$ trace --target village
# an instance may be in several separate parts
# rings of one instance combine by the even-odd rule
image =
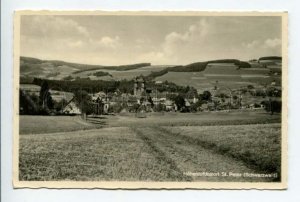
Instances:
[[[205,90],[200,94],[194,89],[187,86],[186,93],[182,93],[166,91],[158,91],[158,87],[166,84],[161,81],[155,81],[156,88],[151,88],[147,87],[147,83],[143,77],[137,77],[133,79],[133,93],[123,93],[117,89],[113,92],[106,92],[102,91],[95,93],[88,93],[84,91],[84,95],[74,95],[73,93],[46,89],[43,93],[40,86],[32,86],[21,85],[21,95],[24,95],[25,102],[21,102],[20,109],[20,114],[33,114],[29,111],[23,110],[25,108],[30,108],[34,109],[42,107],[47,109],[51,115],[85,115],[87,114],[100,115],[136,113],[136,116],[141,118],[146,117],[146,113],[153,112],[196,112],[244,110],[267,110],[271,111],[272,106],[278,99],[281,95],[281,89],[277,87],[275,82],[271,83],[268,88],[256,88],[250,85],[239,89],[230,89],[221,85],[216,80],[210,90]],[[275,105],[274,111],[278,110]]]

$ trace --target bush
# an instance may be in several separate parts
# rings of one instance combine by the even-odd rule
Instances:
[[[281,101],[271,100],[269,101],[264,101],[261,103],[265,105],[265,109],[267,112],[271,112],[272,115],[274,112],[279,113],[281,113],[282,106],[282,102]]]
[[[93,75],[98,77],[107,76],[112,76],[107,72],[98,71],[98,72],[93,73]]]

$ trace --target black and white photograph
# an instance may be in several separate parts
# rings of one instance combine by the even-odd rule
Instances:
[[[286,189],[287,167],[287,13],[281,12],[142,12],[53,11],[19,11],[15,13],[14,32],[14,187],[87,188],[165,188],[169,189],[194,188],[255,188]]]

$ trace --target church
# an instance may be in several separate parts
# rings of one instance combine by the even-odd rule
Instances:
[[[136,77],[134,80],[134,96],[139,97],[137,98],[141,98],[145,91],[145,80],[141,77]]]

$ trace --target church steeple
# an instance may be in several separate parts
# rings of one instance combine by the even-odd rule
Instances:
[[[137,96],[141,96],[141,95],[145,90],[145,81],[144,79],[140,77],[136,77],[134,80],[134,95]]]

